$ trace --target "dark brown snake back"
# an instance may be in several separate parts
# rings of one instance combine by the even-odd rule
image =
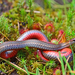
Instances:
[[[33,39],[29,39],[31,40],[21,41],[15,41],[5,42],[0,45],[0,53],[7,50],[17,49],[21,49],[27,47],[25,46],[32,47],[45,50],[59,50],[69,46],[74,43],[75,43],[75,40],[68,42],[55,45],[56,44],[52,44],[45,42]]]

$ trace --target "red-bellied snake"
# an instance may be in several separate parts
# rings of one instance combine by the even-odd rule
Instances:
[[[31,30],[27,32],[26,32],[23,34],[15,41],[3,42],[5,43],[0,44],[0,56],[4,58],[10,58],[14,56],[17,52],[17,51],[26,47],[26,46],[35,48],[40,49],[42,50],[37,50],[38,53],[42,60],[45,61],[45,62],[51,60],[49,59],[53,59],[57,61],[59,57],[59,53],[54,50],[56,50],[61,52],[61,56],[65,56],[67,59],[69,55],[70,57],[69,61],[72,61],[72,55],[73,57],[72,52],[70,48],[66,48],[69,46],[73,44],[74,42],[75,44],[75,38],[65,43],[57,44],[58,45],[52,44],[50,44],[46,36],[41,32],[37,30]]]

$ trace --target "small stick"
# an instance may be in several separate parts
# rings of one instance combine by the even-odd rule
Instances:
[[[0,57],[0,59],[1,59],[13,67],[18,70],[25,72],[27,74],[26,70],[25,70],[21,68],[15,64],[14,64],[11,62]]]
[[[71,73],[75,73],[75,71],[70,71]]]
[[[20,62],[21,61],[18,57],[14,57]]]
[[[58,58],[60,57],[57,58],[60,63],[61,63],[60,59]]]
[[[40,13],[40,11],[32,11],[35,13]],[[26,12],[30,12],[30,10],[26,10]]]
[[[5,37],[6,37],[6,39],[10,41],[10,39],[4,34],[0,31],[1,34]]]
[[[71,56],[70,55],[67,59],[65,66],[65,72],[67,68],[67,63]]]

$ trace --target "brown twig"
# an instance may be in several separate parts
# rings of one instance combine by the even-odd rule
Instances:
[[[14,69],[7,71],[8,75],[9,75],[16,69],[12,68]]]
[[[75,71],[70,71],[71,73],[75,73]]]
[[[20,25],[18,21],[18,31],[20,31]]]
[[[61,63],[60,59],[58,58],[60,57],[57,58],[60,63]]]
[[[18,57],[14,57],[20,62],[21,61]]]
[[[42,64],[47,64],[44,62],[38,62]]]
[[[71,56],[70,55],[67,59],[65,66],[65,72],[67,68],[67,63]]]
[[[9,41],[11,40],[4,34],[0,31],[1,34]]]
[[[26,70],[25,70],[13,63],[7,60],[0,57],[0,59],[1,59],[13,67],[18,70],[25,72],[27,74]]]
[[[40,13],[40,11],[32,11],[35,13]],[[26,12],[30,12],[30,10],[26,10]]]

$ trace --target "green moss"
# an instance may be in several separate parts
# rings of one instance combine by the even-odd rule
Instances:
[[[10,33],[11,29],[11,24],[8,23],[8,19],[6,17],[2,16],[0,18],[0,32],[5,33],[3,34]]]
[[[67,41],[73,38],[75,38],[75,1],[73,0],[71,1],[73,2],[69,4],[69,8],[67,7],[66,9],[65,5],[61,5],[63,6],[54,3],[53,1],[45,0],[44,0],[45,4],[45,9],[41,9],[43,8],[39,7],[34,3],[33,4],[33,0],[13,0],[15,1],[9,0],[14,3],[12,5],[13,8],[11,9],[7,12],[3,13],[3,16],[0,16],[0,34],[4,34],[0,36],[3,36],[1,39],[5,40],[4,41],[6,40],[2,38],[4,37],[5,34],[10,40],[11,41],[16,40],[20,35],[19,36],[19,31],[18,26],[23,27],[21,28],[28,29],[26,28],[32,29],[33,27],[33,23],[36,22],[34,23],[38,22],[39,23],[41,27],[41,28],[40,32],[41,31],[45,34],[46,34],[47,37],[50,41],[53,38],[57,38],[58,34],[58,32],[60,29],[64,30],[67,40]],[[50,74],[49,75],[53,73],[53,68],[54,68],[59,65],[54,61],[52,60],[48,61],[50,62],[45,63],[44,64],[38,55],[35,56],[33,52],[37,49],[32,49],[27,47],[23,50],[21,50],[17,53],[17,57],[22,60],[21,61],[18,65],[24,69],[25,69],[27,65],[28,72],[30,71],[35,73],[36,71],[36,75],[40,72],[40,73],[44,75],[44,74],[46,75]],[[50,23],[52,22],[55,28],[55,32],[51,33],[49,33],[44,30],[44,26],[48,23],[50,22]],[[7,73],[7,71],[11,69],[11,67],[7,65],[6,67],[4,63],[3,63],[1,64],[0,65],[0,70],[5,73]],[[20,71],[17,71],[19,75],[23,75],[26,74]],[[56,73],[58,75],[59,72],[59,75],[60,75],[60,70],[57,70]],[[41,12],[39,13],[35,13],[33,12],[37,10]],[[27,24],[23,25],[22,26],[22,22],[26,23],[27,21]],[[59,8],[55,8],[52,6],[55,6]],[[25,11],[27,10],[30,10],[30,12]],[[74,50],[75,46],[72,45]],[[33,5],[35,4],[35,6]],[[69,71],[68,69],[67,71]],[[58,7],[59,6],[61,7]],[[62,9],[59,9],[60,8]]]

